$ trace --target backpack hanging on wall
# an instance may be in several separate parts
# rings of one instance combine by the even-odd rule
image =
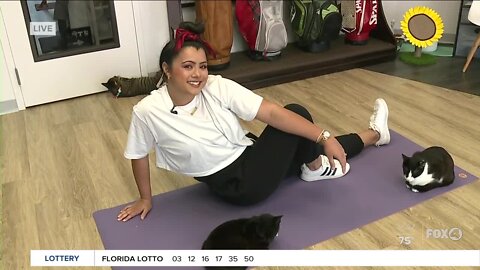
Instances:
[[[235,9],[236,17],[238,22],[239,30],[248,45],[249,51],[249,56],[254,60],[271,60],[281,56],[281,50],[285,48],[288,44],[287,33],[283,18],[283,1],[273,0],[237,0]]]
[[[231,50],[233,43],[233,19],[232,4],[230,0],[212,1],[200,1],[195,2],[196,14],[196,22],[203,22],[205,26],[205,30],[201,37],[208,42],[215,52],[215,55],[207,54],[209,70],[220,70],[225,69],[229,66],[230,60]]]
[[[346,33],[345,36],[345,42],[355,45],[363,45],[367,43],[371,31],[376,28],[377,24],[378,2],[381,0],[343,0],[342,3],[342,13],[345,18],[350,18],[356,24],[348,26],[344,26],[342,30]],[[352,12],[354,9],[354,13]]]
[[[291,6],[291,21],[293,30],[299,38],[297,43],[299,47],[305,50],[313,52],[318,52],[323,51],[329,48],[330,41],[336,39],[340,32],[342,24],[342,17],[337,6],[333,0],[293,0]]]

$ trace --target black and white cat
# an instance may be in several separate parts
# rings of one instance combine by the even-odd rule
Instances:
[[[278,234],[282,216],[274,216],[270,214],[262,214],[262,215],[232,220],[223,223],[216,227],[209,235],[202,245],[202,250],[227,250],[231,249],[236,250],[249,250],[268,249],[270,244]],[[230,269],[228,270],[236,269],[240,270],[247,269],[247,267],[240,266],[242,267],[206,267],[206,269]]]
[[[407,188],[414,192],[425,192],[437,187],[447,186],[453,183],[455,177],[454,170],[454,162],[451,156],[444,148],[436,146],[432,146],[420,152],[415,152],[412,157],[408,157],[402,154],[403,160],[403,172],[405,181]]]

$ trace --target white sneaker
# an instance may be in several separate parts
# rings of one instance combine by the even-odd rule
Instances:
[[[342,166],[338,160],[334,159],[335,169],[331,167],[327,156],[321,154],[322,165],[317,170],[313,171],[308,168],[305,163],[302,165],[300,179],[307,181],[313,181],[331,179],[338,178],[343,176],[348,173],[350,169],[350,166],[347,162],[346,167],[346,172],[342,174]]]
[[[384,99],[378,98],[375,102],[374,107],[374,111],[370,118],[369,128],[373,130],[379,132],[380,136],[379,140],[374,145],[378,146],[390,143],[390,134],[388,126],[388,107]]]

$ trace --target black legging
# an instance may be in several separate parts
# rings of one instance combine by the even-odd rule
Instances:
[[[275,191],[281,181],[289,176],[295,175],[299,175],[302,164],[311,162],[316,159],[319,155],[324,153],[323,146],[312,141],[299,136],[284,132],[268,125],[260,136],[252,146],[247,147],[240,157],[228,166],[221,170],[211,175],[203,177],[195,177],[198,181],[206,183],[216,195],[230,203],[240,205],[250,205],[261,201],[265,199]],[[358,134],[353,133],[336,137],[339,142],[343,147],[349,159],[353,157],[362,151],[364,145]],[[285,108],[298,114],[307,119],[313,123],[313,120],[309,112],[303,106],[296,104],[288,104]],[[253,133],[246,136],[254,137]]]

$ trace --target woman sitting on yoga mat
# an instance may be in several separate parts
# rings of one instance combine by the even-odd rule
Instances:
[[[376,99],[373,114],[370,119],[370,128],[362,132],[334,137],[326,130],[314,124],[310,113],[300,105],[292,104],[282,107],[270,102],[235,82],[225,78],[208,74],[206,52],[211,53],[210,48],[200,37],[203,26],[190,23],[182,23],[176,33],[175,39],[166,44],[161,53],[160,64],[166,82],[134,106],[125,154],[126,159],[131,159],[134,176],[141,198],[119,212],[118,220],[126,221],[139,214],[143,220],[152,207],[148,153],[155,147],[157,167],[193,177],[197,180],[207,184],[213,193],[229,203],[240,205],[251,205],[264,200],[275,191],[281,181],[289,176],[298,175],[305,181],[311,181],[341,177],[351,169],[345,160],[360,153],[365,146],[389,144],[390,136],[387,124],[388,109],[384,99]],[[258,138],[242,129],[237,117],[249,121],[256,119],[269,124]]]

